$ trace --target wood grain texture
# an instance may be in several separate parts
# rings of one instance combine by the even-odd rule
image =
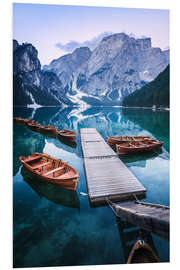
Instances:
[[[118,204],[114,204],[116,213],[117,216],[124,220],[141,227],[158,235],[168,240],[169,240],[169,224],[170,212],[170,208],[166,206],[162,206],[150,204],[142,203],[138,201],[139,202],[132,202],[127,204],[125,203]]]
[[[146,190],[143,186],[132,173],[119,158],[109,145],[105,142],[101,135],[98,133],[96,129],[90,128],[80,130],[82,148],[84,160],[84,165],[88,190],[89,198],[92,204],[97,202],[100,203],[106,202],[106,198],[113,199],[117,201],[120,201],[138,194],[145,195]]]

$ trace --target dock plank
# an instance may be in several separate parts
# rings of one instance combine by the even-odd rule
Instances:
[[[88,190],[89,197],[91,204],[98,202],[99,203],[105,203],[107,198],[112,199],[119,201],[132,197],[132,195],[145,195],[146,191],[144,187],[131,172],[119,158],[109,145],[105,142],[101,135],[93,128],[84,128],[80,130],[82,148],[84,160],[84,165]]]
[[[100,135],[96,133],[87,133],[85,134],[81,134],[81,141],[84,142],[82,141],[86,142],[91,141],[89,142],[94,141],[101,141],[102,140]]]
[[[97,157],[112,156],[116,156],[116,153],[101,139],[101,141],[82,141],[82,145],[83,153],[84,157]]]

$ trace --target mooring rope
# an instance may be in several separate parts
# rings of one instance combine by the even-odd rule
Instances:
[[[112,205],[111,201],[107,198],[106,197],[106,202],[107,202],[109,206],[112,210],[117,217],[117,214]]]

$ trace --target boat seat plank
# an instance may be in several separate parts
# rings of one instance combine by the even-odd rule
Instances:
[[[72,173],[72,171],[67,171],[69,172],[65,172],[63,175],[56,177],[59,179],[64,179],[65,180],[70,178],[74,178],[74,179],[78,176],[73,174],[75,173]]]
[[[46,165],[51,164],[51,162],[46,162],[32,167],[34,169],[40,168]]]
[[[53,157],[46,153],[37,153],[37,152],[29,156],[20,156],[19,159],[24,168],[28,170],[31,175],[36,178],[47,183],[51,183],[62,187],[69,190],[75,191],[77,188],[78,183],[79,179],[79,175],[76,169],[70,166],[69,164],[62,160],[56,159],[58,158]],[[40,159],[32,163],[28,164],[23,161],[25,160],[30,160],[31,157],[36,157],[37,155]],[[50,175],[48,176],[45,175]]]
[[[37,160],[43,157],[39,156],[36,156],[34,157],[30,157],[26,159],[22,160],[26,163]]]
[[[59,167],[49,171],[43,174],[43,176],[46,176],[50,174],[60,170],[64,168],[64,166],[60,167]]]

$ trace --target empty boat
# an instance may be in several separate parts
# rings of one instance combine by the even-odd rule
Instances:
[[[35,177],[43,181],[44,181],[59,185],[65,188],[72,190],[76,190],[78,182],[79,176],[78,172],[72,167],[68,164],[62,160],[59,160],[44,153],[44,154],[39,153],[35,153],[27,157],[21,156],[19,158],[23,166]]]

